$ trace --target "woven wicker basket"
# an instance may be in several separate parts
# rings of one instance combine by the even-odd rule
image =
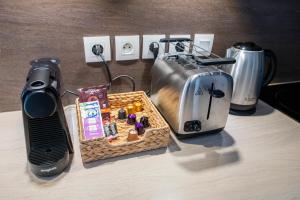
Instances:
[[[131,142],[124,142],[120,143],[117,141],[112,143],[107,140],[107,138],[99,138],[91,140],[84,140],[83,133],[81,116],[79,110],[79,102],[77,98],[76,103],[77,113],[78,119],[79,135],[81,154],[82,159],[85,164],[92,161],[114,157],[154,149],[168,146],[169,140],[170,128],[146,95],[142,90],[137,92],[110,94],[108,96],[112,111],[113,110],[116,110],[127,105],[128,103],[132,103],[135,101],[140,101],[143,105],[144,111],[148,116],[151,127],[146,129],[145,133],[141,136],[139,140]],[[126,134],[125,129],[120,128],[119,133],[123,131],[123,135]]]

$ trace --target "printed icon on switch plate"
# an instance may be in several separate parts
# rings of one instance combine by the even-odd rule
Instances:
[[[83,37],[84,46],[85,58],[86,63],[97,62],[102,62],[101,58],[98,57],[100,56],[96,56],[92,51],[93,46],[96,45],[101,45],[103,48],[103,52],[102,54],[106,61],[110,61],[111,59],[111,53],[110,40],[110,36],[98,36],[94,37]]]
[[[194,37],[194,45],[195,45],[201,48],[198,48],[194,48],[192,53],[193,53],[197,55],[201,55],[209,56],[212,50],[214,38],[214,34],[195,34]],[[205,50],[201,50],[202,47],[202,49],[204,49]],[[201,53],[198,53],[199,52]]]
[[[178,53],[175,48],[175,47],[177,43],[175,42],[171,43],[169,43],[169,53],[173,54]],[[192,37],[188,34],[185,34],[181,35],[170,35],[170,38],[190,38]],[[190,42],[183,42],[184,46],[184,49],[182,49],[183,51],[188,52],[189,52],[190,44]]]
[[[158,54],[163,54],[165,51],[165,43],[160,43],[159,42],[159,40],[166,37],[166,35],[143,35],[143,44],[142,59],[153,59],[154,57],[153,53],[151,52],[149,48],[151,43],[154,42],[155,42],[159,43],[159,50]]]
[[[128,60],[135,60],[139,59],[140,48],[139,41],[139,35],[133,35],[131,36],[115,36],[115,51],[116,59],[117,61]]]

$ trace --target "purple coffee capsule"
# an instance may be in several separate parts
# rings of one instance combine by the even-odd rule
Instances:
[[[145,129],[146,128],[150,127],[149,121],[148,117],[144,116],[143,115],[140,119],[140,121],[143,125]]]
[[[127,123],[130,125],[134,125],[136,121],[136,115],[134,114],[129,114],[128,116]]]
[[[135,125],[135,130],[137,130],[138,134],[139,135],[143,134],[145,132],[143,124],[139,122],[136,122]]]

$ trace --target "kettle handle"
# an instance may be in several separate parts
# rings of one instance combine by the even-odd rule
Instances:
[[[269,64],[267,70],[268,68],[268,70],[264,78],[263,85],[263,87],[267,86],[273,79],[276,73],[277,67],[277,59],[275,54],[272,50],[266,49],[264,49],[264,54],[266,59],[267,56],[270,60]]]

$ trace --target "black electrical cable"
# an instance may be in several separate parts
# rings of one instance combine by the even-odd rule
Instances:
[[[132,91],[135,91],[135,83],[134,78],[128,75],[120,75],[118,76],[117,76],[111,80],[114,81],[120,78],[127,78],[131,81],[132,85]]]
[[[110,87],[112,83],[113,79],[112,81],[112,77],[111,72],[107,63],[106,62],[106,61],[103,56],[102,53],[99,53],[99,55],[101,58],[106,69],[108,75],[109,85],[108,87]]]
[[[132,91],[135,91],[135,82],[134,78],[128,75],[119,75],[113,78],[112,77],[111,72],[109,66],[104,58],[102,54],[103,52],[103,47],[100,45],[94,45],[93,49],[93,53],[101,58],[106,69],[108,76],[109,83],[108,84],[108,88],[110,88],[112,84],[112,82],[118,79],[122,78],[126,78],[130,80],[132,84]],[[62,98],[66,93],[71,94],[78,97],[80,96],[76,93],[70,90],[65,90],[61,96]]]
[[[132,84],[132,91],[135,91],[135,82],[134,78],[128,75],[119,75],[114,78],[112,78],[111,72],[109,67],[105,60],[105,59],[102,54],[103,53],[99,53],[99,55],[103,62],[105,66],[108,76],[109,81],[108,88],[109,86],[109,89],[112,84],[112,82],[118,79],[122,78],[126,78],[130,80]]]
[[[152,42],[149,47],[149,49],[153,54],[154,58],[154,62],[155,61],[158,55],[159,51],[159,47],[160,47],[158,42]],[[146,91],[146,95],[149,96],[151,95],[151,91],[150,89]]]
[[[159,52],[159,43],[157,42],[152,42],[149,47],[149,50],[153,53],[154,57],[154,59],[155,61],[157,57]]]
[[[78,97],[80,96],[78,94],[74,92],[69,90],[65,90],[61,96],[62,97],[67,93],[71,94]]]
[[[152,91],[148,90],[145,92],[148,97],[150,97],[151,93],[151,92]]]

